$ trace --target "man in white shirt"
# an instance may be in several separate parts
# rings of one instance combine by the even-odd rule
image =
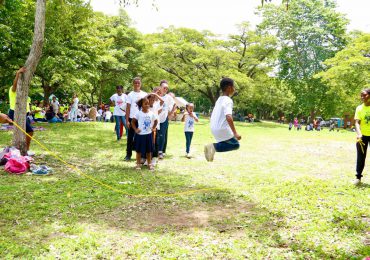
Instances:
[[[126,109],[127,95],[123,93],[123,86],[119,85],[120,86],[116,86],[116,92],[115,94],[111,96],[110,101],[111,99],[111,105],[115,107],[114,108],[113,115],[116,123],[115,127],[115,131],[117,136],[117,140],[118,142],[121,138],[123,133],[123,127],[125,127],[126,137],[127,135],[126,119],[125,117],[126,113],[125,112]]]
[[[211,131],[215,138],[217,143],[209,144],[205,145],[204,149],[205,157],[207,161],[213,161],[214,156],[215,152],[225,152],[234,150],[239,149],[240,145],[238,141],[242,138],[237,132],[234,125],[232,116],[233,102],[230,97],[234,94],[235,90],[234,81],[230,78],[223,78],[220,83],[222,94],[217,100],[211,116]]]
[[[139,111],[138,104],[137,106],[137,101],[146,96],[147,92],[141,91],[141,78],[137,77],[133,79],[133,88],[134,90],[129,93],[127,97],[126,114],[126,125],[128,129],[126,155],[124,160],[127,161],[131,160],[132,152],[133,148],[133,144],[135,133],[135,132],[131,125],[131,122],[134,117]]]
[[[54,113],[57,114],[59,113],[60,105],[57,99],[56,100],[56,96],[53,96],[52,100],[50,104],[52,106],[53,110]]]
[[[167,94],[168,90],[169,90],[168,83],[166,80],[162,80],[160,83],[161,90],[163,95],[162,98],[164,101],[162,111],[159,115],[160,130],[158,132],[158,137],[159,155],[159,159],[163,159],[165,151],[167,139],[167,135],[169,122],[169,117],[173,115],[175,108],[176,110],[175,102],[171,95]]]

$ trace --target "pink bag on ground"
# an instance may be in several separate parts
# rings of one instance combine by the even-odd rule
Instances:
[[[13,157],[15,158],[10,158],[5,165],[5,171],[11,173],[18,174],[22,174],[28,171],[29,167],[30,167],[29,164],[24,157]]]

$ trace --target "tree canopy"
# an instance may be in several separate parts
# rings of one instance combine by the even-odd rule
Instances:
[[[208,111],[214,104],[219,94],[218,83],[223,76],[234,77],[237,83],[238,94],[235,98],[235,109],[241,113],[253,112],[259,117],[270,118],[284,115],[306,115],[318,113],[329,117],[344,111],[352,111],[355,106],[359,89],[368,86],[368,63],[366,34],[347,34],[346,29],[348,21],[343,15],[335,11],[335,2],[331,0],[320,0],[260,1],[264,5],[259,10],[264,20],[254,29],[246,22],[238,25],[238,33],[223,38],[208,31],[199,31],[187,28],[165,27],[156,33],[143,35],[132,26],[129,16],[122,9],[118,16],[109,16],[92,10],[90,3],[82,0],[51,0],[47,2],[45,41],[42,57],[31,84],[30,95],[35,99],[47,99],[50,94],[55,94],[68,104],[72,93],[77,92],[84,102],[91,104],[107,102],[116,85],[124,85],[125,89],[130,89],[132,77],[142,76],[144,89],[148,90],[157,85],[161,79],[168,79],[172,90],[197,104],[199,110]],[[5,100],[16,70],[23,65],[29,50],[33,34],[35,3],[30,0],[5,1],[0,9],[0,63],[0,99]],[[122,6],[129,4],[140,5],[140,1],[121,1]]]

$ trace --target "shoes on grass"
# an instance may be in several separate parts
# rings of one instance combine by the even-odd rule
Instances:
[[[356,179],[353,181],[353,185],[358,186],[361,184],[361,179]]]
[[[132,159],[130,157],[126,156],[124,159],[124,161],[130,161]]]
[[[34,156],[35,154],[36,153],[30,150],[28,151],[27,152],[27,156]]]
[[[211,143],[204,146],[204,151],[205,157],[207,161],[212,162],[214,158],[215,150],[214,145]]]

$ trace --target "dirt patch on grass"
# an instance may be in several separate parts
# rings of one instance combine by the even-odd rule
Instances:
[[[152,232],[170,229],[181,230],[187,229],[213,227],[222,232],[232,229],[237,229],[238,225],[232,220],[236,217],[242,215],[256,215],[255,205],[244,201],[227,204],[217,205],[198,205],[190,209],[185,209],[175,203],[168,205],[159,204],[152,202],[141,202],[134,205],[116,209],[110,214],[104,214],[103,219],[110,223],[116,227],[143,232]]]

